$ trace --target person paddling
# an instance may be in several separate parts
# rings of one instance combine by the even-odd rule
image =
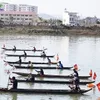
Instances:
[[[16,51],[16,46],[14,45],[13,51]]]
[[[19,56],[19,61],[17,61],[19,64],[20,66],[22,62],[21,56]]]
[[[11,77],[13,78],[9,78],[12,84],[12,88],[10,89],[17,89],[18,83],[18,82],[15,77]]]
[[[51,64],[51,59],[48,57],[47,56],[48,63]]]
[[[74,73],[72,74],[71,74],[73,78],[72,78],[71,82],[72,80],[72,86],[68,86],[74,91],[79,91],[80,90],[79,83],[79,75],[77,71],[75,70],[77,69],[73,69]]]
[[[33,47],[33,51],[36,51],[36,47]]]
[[[27,54],[24,49],[24,53],[25,59],[27,56]]]
[[[33,67],[33,63],[30,61],[29,60],[28,67]]]
[[[39,75],[43,76],[44,74],[44,72],[42,68],[41,67],[40,71],[34,70],[37,72],[38,72]]]
[[[46,55],[45,51],[42,51],[42,52],[41,56],[44,57],[46,57]]]
[[[35,78],[34,75],[33,75],[30,73],[27,79],[28,80],[34,82]]]
[[[58,62],[58,68],[59,66],[62,70],[63,69],[63,65],[61,61]]]

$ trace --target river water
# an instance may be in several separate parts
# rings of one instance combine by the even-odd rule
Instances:
[[[35,46],[38,50],[39,49],[47,48],[46,53],[48,55],[55,55],[55,57],[50,60],[55,61],[56,61],[56,56],[58,53],[59,57],[59,58],[62,62],[64,66],[72,66],[75,64],[77,64],[79,69],[79,75],[89,75],[90,70],[91,68],[93,72],[96,72],[97,76],[96,80],[95,85],[100,82],[100,37],[88,36],[45,36],[22,36],[15,36],[11,35],[13,36],[0,36],[0,48],[4,45],[8,48],[13,48],[14,44],[17,48],[22,48],[22,49],[26,48],[27,49],[31,49]],[[100,93],[96,86],[96,88],[89,92],[84,94],[85,95],[54,95],[42,94],[44,95],[38,94],[28,94],[4,93],[0,92],[0,100],[96,100],[100,97]],[[23,54],[23,52],[22,51],[13,53],[15,52],[9,51],[3,52],[1,48],[0,53],[0,87],[7,87],[9,75],[12,76],[21,77],[16,75],[15,75],[12,73],[11,72],[15,71],[26,72],[30,72],[30,70],[26,70],[20,69],[21,70],[11,68],[10,66],[5,64],[3,61],[3,60],[16,61],[18,60],[18,58],[10,57],[6,57],[5,54]],[[69,86],[65,84],[63,85],[56,84],[58,85],[48,84],[40,84],[38,83],[32,84],[18,83],[18,87],[23,88],[33,88],[60,89],[67,89],[68,87]],[[59,70],[55,69],[57,70],[45,70],[43,71],[47,74],[62,74],[67,75],[72,73],[72,70]],[[25,58],[27,59],[22,58],[23,62],[24,60],[27,61],[31,60],[34,61],[42,61],[46,62],[46,59],[36,58]],[[35,53],[31,51],[27,51],[27,54],[40,54],[40,52],[37,52]],[[79,86],[82,88],[89,88],[86,86]],[[6,74],[8,69],[10,71],[10,74]],[[33,73],[36,73],[35,70],[32,70]]]

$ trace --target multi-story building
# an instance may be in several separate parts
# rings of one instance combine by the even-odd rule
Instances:
[[[78,18],[77,13],[73,12],[69,12],[65,9],[64,13],[63,14],[63,19],[62,24],[69,26],[77,26],[77,22]]]
[[[18,7],[18,5],[14,4],[3,3],[1,4],[2,6],[3,11],[17,11]]]
[[[26,25],[31,24],[31,25],[36,23],[37,19],[37,15],[35,13],[31,12],[23,12],[15,11],[17,12],[11,11],[1,11],[0,14],[0,18],[3,22],[4,20],[4,24],[19,24]]]
[[[19,11],[24,11],[27,12],[25,11],[33,12],[37,13],[37,7],[35,6],[28,5],[20,4],[19,7]]]
[[[37,13],[37,7],[35,6],[21,4],[19,5],[14,4],[2,3],[0,7],[1,7],[0,11],[1,9],[0,14],[0,18],[3,22],[4,20],[4,24],[21,24],[25,25],[30,24],[36,24],[38,18]]]

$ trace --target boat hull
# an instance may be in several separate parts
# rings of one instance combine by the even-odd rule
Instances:
[[[27,56],[23,55],[17,55],[13,54],[15,55],[11,54],[6,54],[6,56],[11,57],[20,57],[18,56],[23,57],[39,57],[43,58],[46,57],[53,58],[54,56],[55,55],[51,55],[51,56],[49,55],[45,56],[39,55],[25,55]]]
[[[72,78],[72,76],[68,75],[50,75],[46,74],[42,76],[38,74],[31,74],[35,77],[39,77],[50,78]],[[13,73],[24,76],[27,76],[31,73],[26,73],[18,72],[11,72]],[[80,79],[87,79],[91,77],[92,76],[79,76]]]
[[[56,66],[57,67],[53,67],[49,66],[51,67],[45,66],[47,67],[43,66],[32,66],[34,67],[28,66],[20,66],[14,65],[10,65],[10,66],[20,69],[38,69],[42,68],[43,69],[49,69],[50,70],[55,69],[66,70],[70,69],[69,70],[74,67],[66,67],[60,68]]]
[[[32,62],[32,64],[56,64],[57,66],[57,62],[50,62],[52,63],[44,62]],[[8,61],[3,61],[10,64],[20,64],[18,61],[14,62]],[[29,62],[21,62],[21,64],[29,64]]]
[[[56,90],[52,89],[9,89],[9,90],[6,88],[0,88],[0,91],[5,92],[10,92],[23,93],[28,93],[41,94],[61,94],[59,95],[66,94],[64,95],[71,94],[82,94],[87,92],[91,90],[92,90],[92,88],[90,89],[77,91],[67,90],[62,90],[54,89]]]
[[[38,52],[42,52],[44,50],[40,50],[28,49],[16,49],[16,51],[31,51]],[[3,50],[8,51],[15,51],[12,49],[2,48]]]
[[[59,81],[55,80],[57,81],[47,80],[33,80],[35,81],[27,80],[21,80],[17,79],[18,82],[23,82],[30,83],[28,82],[35,83],[43,83],[56,84],[72,84],[72,82],[70,81]],[[84,85],[96,82],[94,81],[80,81],[79,83],[80,85]]]

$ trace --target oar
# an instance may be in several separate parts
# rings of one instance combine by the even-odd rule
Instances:
[[[7,86],[7,90],[8,89],[10,77],[10,74],[9,74]]]
[[[36,70],[34,70],[39,74],[41,72]]]

